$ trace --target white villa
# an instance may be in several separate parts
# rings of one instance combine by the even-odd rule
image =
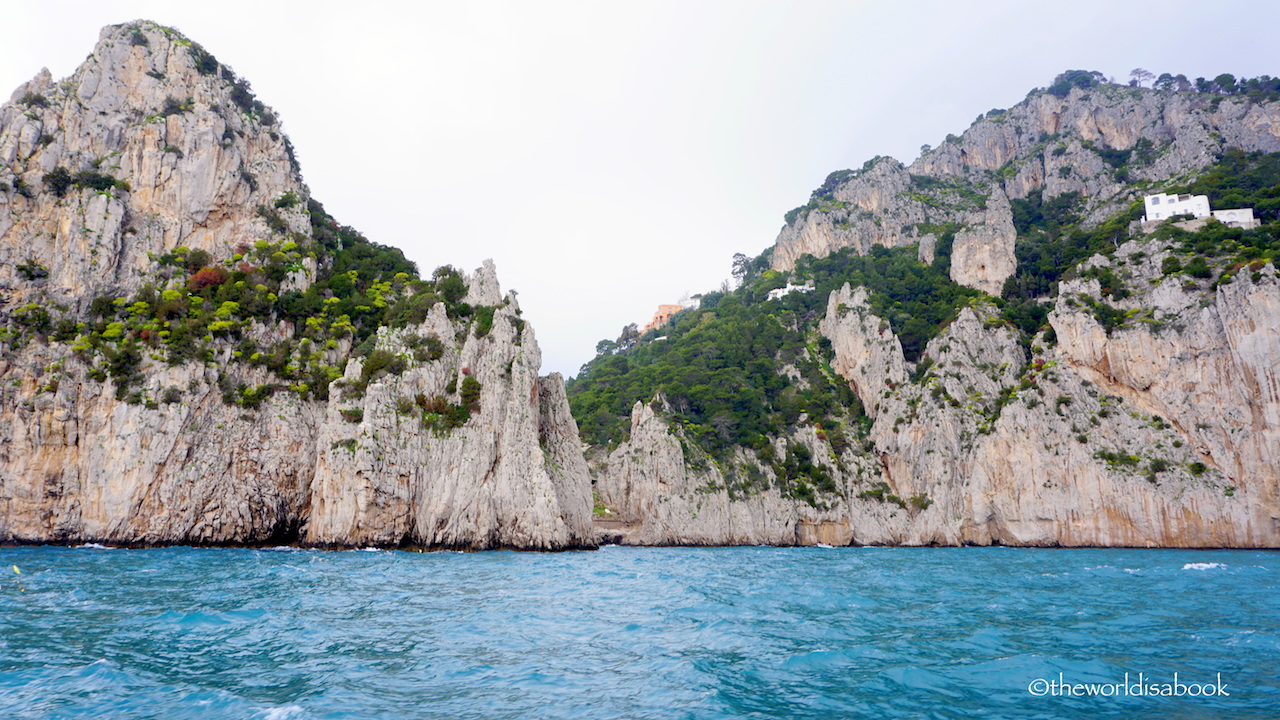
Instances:
[[[785,287],[769,290],[767,299],[771,300],[778,299],[794,292],[812,292],[816,289],[810,282],[803,285],[793,285],[789,283]]]
[[[1196,218],[1202,218],[1211,216],[1210,203],[1206,195],[1174,195],[1161,193],[1145,196],[1144,201],[1146,213],[1142,222],[1152,222],[1167,219],[1175,215],[1189,214]]]
[[[1144,226],[1157,223],[1177,215],[1190,215],[1198,221],[1212,217],[1229,226],[1247,228],[1257,227],[1259,223],[1254,217],[1252,208],[1247,208],[1220,210],[1211,210],[1207,196],[1183,194],[1177,195],[1164,193],[1144,196],[1145,215],[1142,220]]]

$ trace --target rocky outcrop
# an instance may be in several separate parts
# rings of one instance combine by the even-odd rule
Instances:
[[[822,507],[782,494],[772,469],[753,466],[760,475],[755,481],[727,476],[719,464],[683,440],[651,406],[638,402],[631,413],[631,438],[611,453],[595,478],[596,492],[609,513],[599,525],[602,541],[636,545],[812,545],[816,544],[847,545],[853,540],[843,489],[833,498],[834,506]],[[812,431],[795,439],[817,457],[826,458],[833,453]]]
[[[301,542],[308,545],[555,549],[594,545],[590,519],[590,483],[560,376],[537,377],[540,355],[530,327],[517,328],[518,310],[511,296],[495,313],[493,329],[482,338],[446,317],[439,304],[422,325],[401,331],[381,330],[376,348],[399,357],[408,367],[399,374],[385,374],[360,391],[363,361],[351,359],[325,405],[278,392],[252,412],[224,401],[215,367],[196,363],[169,369],[152,363],[143,370],[161,397],[163,388],[181,389],[178,398],[151,406],[117,400],[110,384],[90,380],[86,364],[64,347],[32,345],[0,360],[0,434],[0,539],[11,542],[103,542],[124,544]],[[474,413],[459,428],[446,428],[414,399],[460,404],[459,374],[478,380],[480,392]],[[409,343],[424,337],[447,339],[441,358],[418,362]]]
[[[1102,222],[1138,195],[1137,181],[1160,183],[1204,169],[1228,148],[1267,152],[1280,151],[1280,103],[1196,93],[1151,90],[1103,84],[1087,89],[1076,88],[1064,97],[1037,91],[1011,109],[986,114],[960,136],[953,136],[906,167],[889,158],[877,158],[863,171],[849,173],[827,196],[817,198],[790,219],[775,241],[771,263],[776,270],[791,270],[802,254],[822,257],[847,246],[864,255],[874,243],[890,247],[912,245],[933,228],[950,222],[970,227],[974,210],[982,210],[985,197],[997,202],[1001,194],[1016,200],[1040,190],[1046,199],[1075,191],[1084,199],[1083,211],[1090,222]],[[980,238],[1003,236],[1003,230],[993,226],[977,232]],[[980,289],[998,294],[999,284],[983,279]],[[972,266],[990,265],[980,253],[971,260]],[[952,262],[966,260],[963,251]]]
[[[87,367],[63,348],[31,346],[20,352],[5,352],[0,369],[0,542],[103,542],[127,544],[216,543],[272,543],[292,540],[305,516],[315,457],[315,432],[322,418],[318,409],[284,396],[273,397],[255,414],[222,402],[215,368],[195,365],[157,370],[153,377],[158,386],[182,388],[182,401],[151,408],[116,400],[109,384],[83,380]]]
[[[95,51],[69,79],[54,83],[44,71],[0,107],[0,418],[0,542],[57,542],[358,545],[423,547],[555,549],[592,546],[590,482],[560,376],[539,377],[540,350],[511,293],[503,296],[491,261],[467,278],[447,269],[435,287],[402,274],[374,280],[350,307],[352,314],[397,304],[404,310],[394,329],[383,325],[362,348],[354,348],[352,317],[327,314],[360,277],[353,269],[313,300],[304,295],[344,243],[365,242],[326,218],[320,225],[277,119],[228,68],[172,29],[142,21],[104,29]]]
[[[654,404],[635,406],[630,438],[592,466],[606,539],[632,544],[1008,544],[1034,546],[1280,547],[1280,286],[1271,262],[1238,258],[1217,269],[1216,283],[1182,273],[1167,239],[1122,239],[1109,257],[1095,256],[1068,273],[1051,298],[1048,329],[1029,341],[1003,319],[993,300],[972,300],[932,339],[916,362],[908,362],[889,319],[878,316],[869,290],[845,285],[831,293],[817,326],[831,353],[823,356],[816,342],[801,353],[858,396],[841,411],[787,417],[785,431],[712,458],[701,451],[696,438],[709,430],[667,419],[679,415]],[[1111,219],[1140,193],[1207,168],[1227,149],[1280,152],[1280,102],[1101,85],[1061,96],[1037,91],[1009,111],[993,111],[909,166],[876,157],[857,171],[834,172],[806,205],[792,211],[771,252],[774,270],[791,271],[804,254],[820,257],[848,248],[866,255],[873,245],[915,246],[921,263],[948,262],[951,280],[997,297],[1017,268],[1013,201],[1040,192],[1046,200],[1071,192],[1087,226]],[[810,388],[789,356],[776,364],[793,388]],[[910,296],[874,304],[900,321]],[[801,330],[809,320],[787,316]]]
[[[802,443],[834,482],[807,502],[780,491],[789,484],[769,467],[762,468],[764,490],[753,496],[732,493],[735,475],[759,458],[744,451],[728,461],[693,460],[678,431],[647,407],[636,407],[630,438],[595,473],[597,492],[628,528],[609,537],[624,543],[654,544],[759,542],[793,544],[820,542],[799,529],[822,527],[829,544],[1207,547],[1280,547],[1280,475],[1276,456],[1280,409],[1280,277],[1270,264],[1209,291],[1183,288],[1184,279],[1160,279],[1163,243],[1138,239],[1116,251],[1133,294],[1119,303],[1134,319],[1107,334],[1083,299],[1103,302],[1096,279],[1067,282],[1050,319],[1058,344],[1038,336],[1029,353],[991,305],[979,303],[967,308],[930,343],[918,365],[906,363],[894,334],[870,312],[864,289],[833,291],[820,330],[832,342],[832,368],[850,383],[874,421],[864,440],[837,454],[811,426],[773,444]],[[785,524],[767,533],[770,519]]]
[[[851,288],[847,283],[829,296],[826,313],[819,326],[819,331],[831,341],[834,354],[833,369],[849,382],[851,387],[858,395],[870,417],[875,418],[881,413],[882,400],[893,388],[906,382],[907,372],[901,344],[884,319],[874,315],[868,302],[869,292],[865,287]]]
[[[29,294],[15,268],[33,260],[49,273],[39,292],[53,301],[70,305],[87,301],[109,290],[131,292],[144,283],[152,257],[183,246],[225,256],[270,234],[257,205],[271,205],[286,194],[306,195],[289,147],[270,108],[253,99],[245,84],[237,94],[234,75],[216,65],[200,67],[196,46],[172,30],[145,21],[105,28],[93,52],[70,78],[54,83],[46,70],[16,90],[10,102],[0,107],[0,181],[9,191],[0,193],[0,244],[0,282],[12,302],[23,302]],[[103,185],[76,184],[60,194],[49,191],[44,177],[62,167],[70,174],[91,173],[107,180]],[[278,210],[292,232],[307,232],[305,204]]]
[[[586,468],[581,456],[567,458],[565,438],[577,435],[559,376],[537,377],[541,357],[530,329],[516,329],[517,307],[510,295],[494,315],[493,329],[482,338],[471,332],[459,346],[446,345],[444,356],[369,384],[363,393],[350,389],[361,382],[361,361],[349,362],[340,392],[333,393],[317,438],[315,474],[311,484],[311,509],[301,536],[305,543],[324,545],[401,545],[443,547],[552,549],[593,545]],[[477,380],[480,392],[469,420],[457,430],[446,431],[419,412],[414,398],[442,398],[453,404],[466,402],[458,376]],[[410,331],[380,330],[377,348],[404,357],[412,356],[411,342],[420,337],[452,338],[458,330],[438,304],[421,326]]]
[[[907,168],[891,158],[876,158],[865,170],[851,175],[851,179],[837,186],[828,198],[818,200],[801,209],[795,219],[783,228],[774,247],[772,263],[775,269],[790,270],[801,255],[825,256],[840,248],[850,247],[860,254],[866,254],[875,243],[891,247],[913,244],[921,238],[918,227],[928,221],[930,211],[923,201],[926,196],[916,192]]]
[[[993,296],[999,296],[1005,280],[1013,275],[1017,266],[1015,251],[1016,232],[1011,209],[1007,198],[999,188],[993,190],[984,211],[978,220],[965,229],[956,233],[951,256],[950,278],[960,284],[975,288]]]

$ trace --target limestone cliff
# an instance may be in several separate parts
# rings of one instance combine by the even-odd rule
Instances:
[[[146,22],[105,28],[91,55],[71,77],[54,83],[46,69],[18,89],[0,111],[0,186],[8,189],[0,197],[0,281],[15,304],[35,290],[52,301],[72,305],[90,300],[106,289],[133,291],[144,282],[152,263],[147,253],[161,254],[183,246],[229,256],[236,245],[269,235],[266,220],[253,210],[288,193],[305,194],[291,151],[272,111],[254,98],[245,83],[176,31]],[[37,289],[21,281],[16,268],[29,260],[40,264],[48,274]],[[60,191],[48,191],[44,176],[61,168],[84,179]],[[306,231],[304,205],[279,212],[292,231]]]
[[[1280,102],[1099,84],[1057,95],[1037,90],[1011,109],[989,112],[961,134],[924,153],[908,167],[888,158],[875,158],[859,171],[835,173],[807,205],[791,212],[773,247],[772,267],[789,271],[803,254],[822,257],[847,246],[864,255],[874,243],[891,247],[921,243],[922,249],[934,240],[937,228],[952,222],[962,227],[951,262],[957,281],[995,295],[1015,267],[1006,198],[1021,199],[1038,190],[1046,199],[1077,192],[1085,199],[1085,215],[1097,223],[1138,196],[1136,185],[1186,177],[1208,166],[1227,148],[1267,152],[1280,151]]]
[[[725,476],[736,463],[724,466],[685,443],[649,405],[638,403],[631,414],[631,438],[611,453],[597,470],[596,491],[609,514],[598,523],[602,541],[641,545],[780,545],[815,544],[848,545],[853,539],[846,496],[851,488],[843,487],[833,495],[831,505],[812,505],[780,491],[778,475],[769,467],[755,470],[761,474],[755,480]],[[793,440],[834,470],[830,448],[811,430]],[[746,465],[751,462],[744,453],[733,459]],[[861,462],[850,454],[849,461]]]
[[[635,544],[987,544],[1060,546],[1280,547],[1280,476],[1277,461],[1280,280],[1269,263],[1257,274],[1218,288],[1203,301],[1166,281],[1129,300],[1132,307],[1157,307],[1153,320],[1106,333],[1084,304],[1060,303],[1051,318],[1059,343],[1051,348],[1038,341],[1031,358],[988,303],[971,306],[929,344],[924,372],[908,380],[898,341],[869,311],[865,290],[846,287],[831,295],[821,332],[831,339],[835,356],[831,366],[847,380],[875,419],[864,445],[836,452],[809,427],[775,444],[801,446],[834,480],[828,488],[806,500],[783,492],[789,477],[765,465],[755,485],[741,477],[758,459],[745,452],[721,463],[704,456],[646,404],[633,411],[631,437],[596,467],[596,489],[609,514],[601,525],[604,540]],[[1124,248],[1139,279],[1157,273],[1161,257],[1151,242],[1137,241]],[[1063,289],[1098,296],[1096,280]]]
[[[551,549],[592,545],[587,474],[580,450],[565,440],[577,436],[559,376],[537,377],[541,357],[529,326],[520,327],[514,296],[497,303],[497,284],[490,265],[474,285],[492,291],[492,298],[472,297],[479,303],[497,304],[492,330],[482,337],[469,333],[460,345],[446,342],[443,357],[369,384],[363,394],[346,389],[360,383],[364,364],[358,359],[347,364],[341,392],[331,394],[325,423],[319,428],[310,512],[302,537],[307,544],[338,545],[358,544],[451,547]],[[461,401],[468,379],[477,381],[476,411],[463,426],[449,433],[425,421],[413,398],[446,398]],[[409,332],[380,329],[377,348],[410,358],[417,337],[453,337],[458,327],[446,317],[443,305],[436,305],[423,324]],[[450,391],[460,372],[464,383]]]
[[[909,166],[877,157],[858,170],[832,173],[806,206],[791,211],[775,245],[755,260],[739,261],[741,285],[703,297],[702,305],[618,351],[605,350],[570,387],[586,438],[600,445],[590,453],[602,540],[636,544],[997,544],[1043,546],[1280,547],[1280,201],[1280,91],[1233,95],[1095,85],[1056,92],[1036,91],[1010,110],[992,111]],[[1141,225],[1134,199],[1155,189],[1193,187],[1259,213],[1262,227]],[[802,284],[819,292],[776,293]],[[629,432],[618,428],[630,408]]]
[[[992,189],[987,206],[977,222],[956,233],[952,250],[950,274],[952,279],[961,284],[978,289],[992,296],[999,296],[1006,279],[1014,275],[1016,267],[1015,247],[1016,235],[1008,199],[1000,189]]]
[[[398,251],[373,244],[332,219],[311,199],[278,119],[227,66],[173,29],[141,21],[105,28],[92,54],[70,78],[55,82],[43,71],[0,109],[0,542],[227,543],[550,549],[591,546],[590,483],[560,376],[538,377],[541,353],[512,295],[502,295],[491,262],[468,277],[447,267],[422,280]]]

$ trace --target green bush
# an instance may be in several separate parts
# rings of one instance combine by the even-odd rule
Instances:
[[[1212,277],[1213,273],[1205,258],[1200,256],[1196,256],[1191,259],[1186,266],[1186,272],[1193,277],[1203,279]]]
[[[290,231],[283,240],[236,247],[234,260],[219,263],[205,250],[180,247],[153,259],[155,276],[131,298],[98,297],[88,306],[91,322],[77,325],[74,317],[55,318],[42,306],[14,311],[15,325],[24,332],[45,333],[55,329],[59,342],[75,342],[77,357],[96,363],[91,376],[117,379],[117,391],[127,399],[152,402],[128,388],[141,378],[141,360],[148,355],[175,365],[190,362],[211,362],[222,350],[235,349],[231,364],[246,363],[265,368],[282,382],[245,388],[224,377],[218,386],[225,403],[253,407],[271,394],[286,388],[300,396],[326,400],[330,384],[342,376],[341,365],[351,356],[366,353],[363,375],[351,388],[358,393],[377,376],[404,372],[409,358],[376,349],[376,330],[397,319],[405,319],[441,301],[435,282],[418,279],[416,267],[399,250],[368,242],[359,233],[334,221],[318,203],[308,199],[312,236]],[[293,324],[291,338],[263,347],[241,333],[252,322]],[[470,383],[464,383],[467,402],[433,413],[447,430],[465,423],[480,395]],[[306,291],[279,292],[282,279],[309,257],[316,259],[317,279]],[[439,360],[445,353],[444,343],[437,337],[418,339],[406,338],[414,358],[421,362]],[[456,304],[454,313],[471,313],[461,300],[468,290],[459,272],[446,268],[437,273]],[[60,181],[103,188],[120,186],[114,178],[91,171],[73,175],[64,170]],[[34,277],[45,271],[33,258],[20,265],[18,273]],[[357,348],[349,353],[339,352],[345,337]],[[281,205],[290,206],[302,200],[285,196]],[[173,275],[180,267],[191,276]],[[449,392],[458,390],[455,378]]]
[[[71,174],[65,167],[58,166],[49,172],[44,174],[42,178],[44,185],[58,197],[64,197],[68,189],[73,186],[75,180]]]
[[[1091,302],[1094,317],[1101,324],[1108,335],[1114,330],[1122,326],[1126,319],[1126,315],[1124,311],[1115,308],[1103,302]]]
[[[434,277],[436,285],[436,291],[447,304],[454,305],[462,301],[467,292],[467,288],[459,272],[450,266],[443,266],[435,271]]]
[[[431,308],[440,302],[440,297],[433,292],[420,292],[399,300],[387,314],[386,319],[389,326],[395,328],[401,328],[420,324],[425,321]]]
[[[274,232],[283,235],[289,233],[289,227],[286,221],[275,211],[265,206],[259,206],[257,209],[257,215],[263,218],[269,228]]]
[[[477,309],[474,314],[475,320],[475,334],[478,339],[487,336],[492,329],[494,313],[494,307],[483,306]]]
[[[47,278],[49,274],[48,270],[33,257],[16,266],[16,270],[20,276],[26,280],[31,281]]]
[[[202,75],[212,75],[218,72],[219,65],[218,61],[199,44],[193,43],[188,47],[188,51],[192,58],[195,69]]]
[[[238,397],[236,403],[244,407],[256,408],[271,395],[272,389],[270,386],[263,384],[252,387],[242,386],[238,386]]]
[[[361,388],[366,387],[371,380],[385,374],[399,375],[406,369],[404,358],[385,350],[378,349],[370,353],[363,363],[361,375]]]
[[[1138,457],[1124,453],[1120,453],[1106,450],[1100,450],[1095,453],[1093,457],[1105,461],[1109,466],[1136,467],[1140,460]]]
[[[234,104],[243,112],[247,113],[252,112],[254,108],[255,98],[250,85],[247,81],[241,79],[234,82],[230,93],[230,97]]]
[[[160,111],[160,114],[166,117],[190,112],[193,108],[193,101],[190,97],[184,102],[177,99],[172,96],[166,96]]]
[[[190,251],[185,255],[186,259],[185,266],[188,273],[195,274],[201,269],[212,264],[213,259],[210,253],[205,250],[198,248]]]
[[[1069,70],[1057,76],[1047,90],[1048,93],[1058,97],[1066,97],[1072,88],[1078,87],[1084,89],[1093,87],[1105,81],[1105,75],[1098,71]]]
[[[81,325],[72,318],[68,317],[64,317],[56,321],[52,331],[49,336],[52,341],[67,343],[75,340],[80,333]]]
[[[127,190],[128,184],[109,175],[88,170],[76,173],[73,177],[75,185],[82,188],[88,188],[97,191],[104,191],[116,188]]]
[[[474,412],[479,410],[482,384],[474,378],[469,375],[462,380],[460,396],[462,404]]]
[[[428,336],[421,339],[420,343],[416,344],[414,350],[414,355],[416,361],[423,362],[430,362],[438,360],[443,357],[444,351],[444,345],[436,336]]]
[[[14,310],[12,318],[15,323],[24,330],[38,334],[45,334],[50,328],[52,323],[50,313],[46,307],[31,302]]]
[[[142,358],[141,351],[136,341],[129,339],[119,344],[105,349],[103,353],[106,361],[104,370],[116,384],[116,391],[115,396],[117,400],[123,400],[127,397],[129,387],[141,381],[140,367]]]

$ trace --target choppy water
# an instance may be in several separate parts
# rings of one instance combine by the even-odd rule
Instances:
[[[107,550],[40,547],[0,549],[0,718],[731,718],[1131,718],[1280,718],[1280,555],[1266,552],[966,549],[625,549],[563,554],[354,552],[214,549]],[[1027,687],[1038,679],[1086,683],[1136,682],[1139,671],[1151,682],[1213,683],[1220,672],[1229,698],[1033,697]]]

